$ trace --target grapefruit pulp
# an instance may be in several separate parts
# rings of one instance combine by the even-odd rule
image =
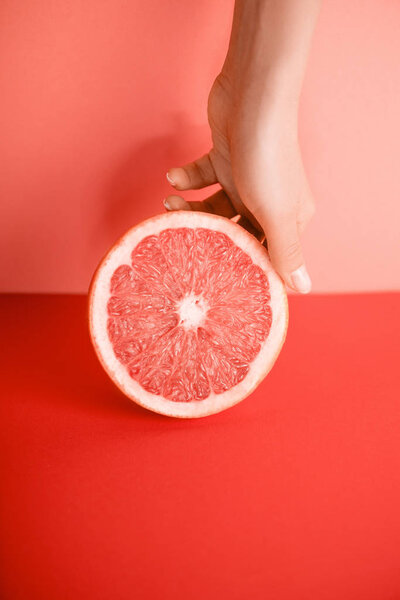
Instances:
[[[284,341],[288,320],[287,299],[283,283],[272,267],[266,250],[254,237],[235,222],[215,215],[197,212],[177,211],[154,217],[130,229],[111,249],[100,263],[93,277],[89,292],[89,329],[94,348],[102,365],[115,384],[130,398],[146,408],[162,414],[178,417],[200,417],[219,412],[237,403],[252,392],[273,366]]]

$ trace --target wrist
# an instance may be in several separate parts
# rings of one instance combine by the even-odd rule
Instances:
[[[269,74],[261,80],[256,81],[252,78],[247,78],[246,74],[242,74],[236,70],[233,75],[225,64],[214,85],[218,88],[223,90],[225,97],[229,99],[231,108],[229,118],[231,127],[241,125],[248,131],[253,130],[255,134],[257,130],[278,129],[283,132],[285,130],[297,137],[298,96],[293,89],[280,82],[277,78]]]

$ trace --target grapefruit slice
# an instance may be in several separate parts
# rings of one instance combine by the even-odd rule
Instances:
[[[219,412],[239,402],[252,392],[273,366],[284,341],[288,319],[287,300],[284,285],[272,267],[266,250],[256,239],[239,225],[223,217],[197,212],[177,211],[152,218],[132,228],[114,245],[101,262],[93,277],[89,292],[89,325],[92,342],[100,362],[113,381],[128,397],[152,411],[175,417],[200,417]]]

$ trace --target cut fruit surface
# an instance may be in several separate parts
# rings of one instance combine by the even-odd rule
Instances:
[[[282,281],[272,268],[265,248],[252,236],[237,224],[219,216],[195,212],[179,211],[155,217],[129,230],[113,247],[101,262],[93,278],[89,293],[89,324],[92,341],[101,363],[116,385],[130,398],[153,411],[176,417],[199,417],[218,412],[240,401],[254,389],[272,367],[284,341],[288,319],[286,294]]]

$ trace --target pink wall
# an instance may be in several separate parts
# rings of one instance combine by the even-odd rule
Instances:
[[[111,243],[132,224],[161,210],[161,201],[169,189],[163,177],[168,167],[193,158],[208,149],[209,139],[205,110],[208,89],[222,62],[229,32],[233,0],[187,0],[149,1],[91,0],[84,2],[2,0],[0,8],[0,227],[0,289],[7,291],[85,292],[96,263]],[[304,240],[315,291],[343,291],[400,288],[399,222],[400,218],[400,2],[325,0],[316,32],[301,106],[301,136],[307,168],[320,209]]]

